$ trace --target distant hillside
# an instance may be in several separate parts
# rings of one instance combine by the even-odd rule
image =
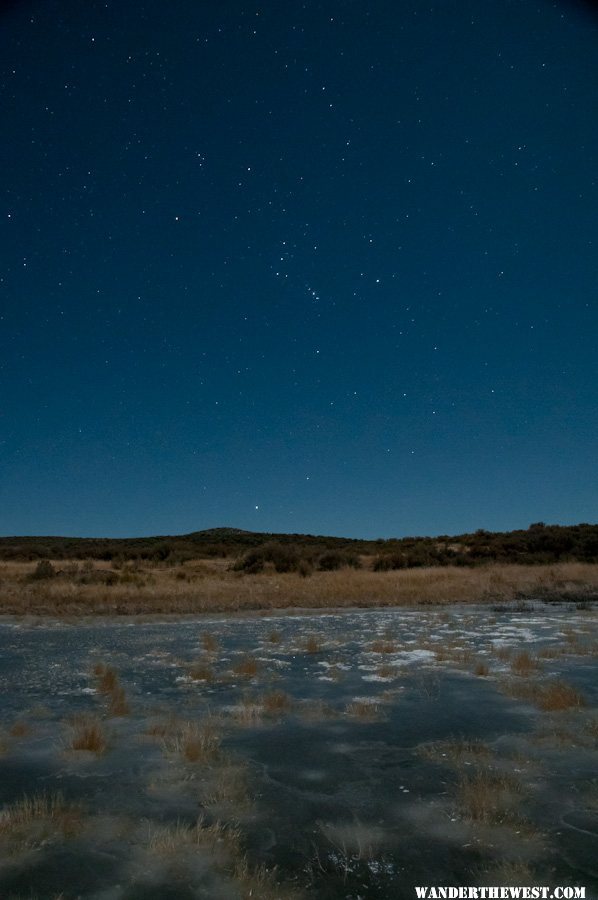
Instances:
[[[507,532],[491,532],[479,530],[472,534],[448,536],[369,540],[298,534],[275,534],[246,531],[230,527],[215,528],[184,535],[129,538],[8,537],[0,538],[0,560],[72,559],[125,560],[135,559],[158,563],[177,564],[193,558],[220,557],[238,558],[264,545],[281,545],[292,548],[294,554],[308,559],[330,551],[375,557],[374,566],[378,570],[437,565],[476,565],[493,561],[507,563],[548,563],[562,561],[598,562],[598,524],[585,524],[570,526],[548,525],[536,522],[527,529]]]

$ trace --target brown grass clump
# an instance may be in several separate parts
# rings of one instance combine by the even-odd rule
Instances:
[[[221,748],[221,737],[214,723],[208,720],[201,723],[191,722],[186,722],[172,733],[164,736],[164,747],[167,752],[179,754],[188,762],[193,763],[214,761],[220,756]]]
[[[101,725],[98,721],[90,720],[83,721],[76,725],[70,744],[71,749],[79,751],[88,751],[100,755],[105,752],[107,744]]]
[[[256,676],[260,668],[260,664],[258,660],[249,655],[245,655],[242,659],[237,662],[233,667],[233,671],[236,675],[248,678]]]
[[[80,830],[81,811],[79,807],[67,803],[60,792],[47,793],[27,797],[3,808],[0,813],[0,837],[14,841],[20,846],[35,846],[59,834],[64,837],[71,837]]]
[[[213,682],[215,678],[214,672],[210,665],[201,661],[192,665],[189,670],[189,677],[197,681],[203,681],[209,683]]]
[[[395,652],[396,646],[393,641],[385,640],[375,640],[370,646],[370,650],[375,653],[384,654],[389,654]]]
[[[503,662],[507,661],[511,658],[512,654],[512,650],[509,646],[503,645],[493,646],[493,652],[497,659]]]
[[[598,719],[592,719],[585,724],[585,731],[594,739],[598,740]]]
[[[522,651],[515,656],[511,661],[511,670],[515,675],[526,677],[539,669],[539,664],[537,660],[530,656],[529,651]]]
[[[573,708],[579,708],[585,706],[585,699],[572,685],[560,680],[542,683],[536,682],[530,682],[521,685],[505,684],[505,690],[512,696],[533,703],[544,711],[562,711]]]
[[[94,671],[97,681],[97,689],[99,693],[105,694],[109,694],[117,687],[118,679],[115,670],[102,664],[99,664],[94,667]]]
[[[240,851],[241,833],[237,827],[216,822],[211,825],[205,824],[204,817],[199,817],[195,824],[191,826],[178,822],[174,824],[153,826],[149,833],[149,849],[159,854],[172,854],[187,848],[198,847],[204,847],[212,851],[221,850],[236,854]]]
[[[127,716],[130,712],[130,708],[126,698],[125,692],[123,688],[118,686],[109,694],[110,700],[108,710],[108,715],[111,717],[122,717]]]
[[[10,728],[9,731],[10,736],[15,737],[22,737],[27,735],[30,731],[30,726],[25,722],[21,720],[16,720]]]
[[[48,794],[40,794],[29,797],[25,796],[23,799],[3,808],[0,817],[0,834],[4,834],[14,828],[25,826],[40,818],[48,819],[57,818],[64,810],[66,806],[62,793],[55,792]]]
[[[173,733],[173,732],[177,727],[176,720],[170,719],[171,720],[154,722],[147,726],[144,732],[147,735],[159,738],[164,738]]]
[[[247,781],[247,773],[245,767],[241,765],[230,764],[218,770],[214,781],[206,787],[201,799],[204,806],[209,807],[231,807],[238,812],[248,807],[251,801]]]
[[[269,633],[268,638],[269,642],[275,644],[279,644],[281,641],[281,634],[278,630],[273,630]]]
[[[130,708],[126,698],[125,692],[119,682],[116,671],[110,667],[98,662],[94,667],[93,672],[96,678],[97,688],[98,692],[106,696],[109,702],[108,709],[108,716],[113,717],[127,716],[130,712]]]
[[[301,717],[311,721],[320,721],[332,718],[338,715],[337,711],[333,707],[321,700],[303,700],[297,709]]]
[[[561,648],[551,646],[542,648],[538,652],[538,656],[544,659],[554,659],[562,655],[563,652]]]
[[[217,652],[219,645],[218,639],[213,635],[208,632],[204,632],[201,636],[201,641],[203,649],[207,652],[212,653]]]
[[[537,703],[543,711],[558,711],[576,707],[580,707],[585,705],[585,701],[582,695],[572,686],[562,681],[556,681],[551,684],[544,685]]]
[[[264,695],[262,701],[264,712],[269,715],[280,715],[288,711],[291,706],[291,698],[284,691],[276,690]]]
[[[485,661],[479,661],[476,665],[474,669],[474,675],[481,677],[487,677],[490,673],[489,667]]]
[[[239,889],[242,900],[250,900],[250,898],[259,898],[259,900],[300,900],[301,895],[294,887],[282,885],[278,882],[276,867],[268,869],[263,865],[255,867],[250,865],[246,856],[236,861],[232,874]]]
[[[240,704],[232,710],[232,717],[238,723],[245,726],[257,726],[262,720],[264,712],[264,708],[261,702],[256,698],[246,694],[242,698]]]
[[[309,635],[305,641],[304,648],[307,653],[314,654],[321,652],[322,648],[322,643],[316,635]]]
[[[464,775],[460,780],[458,786],[458,801],[463,814],[472,821],[489,824],[498,824],[516,820],[521,791],[521,783],[507,775],[486,771],[481,771],[471,775]]]
[[[386,679],[391,679],[397,677],[398,673],[396,667],[393,666],[387,663],[384,663],[378,667],[376,674],[380,677]]]

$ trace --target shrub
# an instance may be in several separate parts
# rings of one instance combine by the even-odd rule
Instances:
[[[318,560],[318,569],[322,571],[330,571],[337,570],[344,567],[360,568],[361,564],[359,557],[348,552],[336,551],[332,550],[325,553],[320,556]]]
[[[298,572],[304,575],[309,574],[309,560],[301,556],[293,545],[285,545],[274,542],[269,542],[251,550],[233,565],[233,571],[242,571],[248,574],[256,574],[263,571],[267,565],[274,568],[277,573]]]
[[[51,563],[48,559],[42,559],[37,564],[33,572],[30,577],[34,580],[38,580],[49,579],[55,577],[56,571]]]

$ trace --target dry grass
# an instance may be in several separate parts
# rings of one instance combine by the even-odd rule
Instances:
[[[516,675],[526,677],[536,672],[540,667],[538,660],[532,657],[528,651],[521,651],[511,661],[511,671]]]
[[[453,740],[437,741],[420,745],[418,752],[427,759],[447,764],[449,763],[458,767],[471,760],[482,760],[490,757],[491,749],[488,744],[478,740],[470,740],[462,738],[458,738]]]
[[[598,593],[598,564],[566,563],[544,566],[492,565],[476,568],[438,567],[378,572],[348,569],[316,573],[307,579],[298,574],[242,576],[211,565],[204,575],[200,572],[190,580],[173,581],[168,570],[156,566],[143,578],[143,584],[120,582],[115,584],[83,583],[67,576],[38,581],[26,580],[35,563],[2,563],[0,569],[3,584],[2,612],[16,614],[47,614],[65,616],[88,614],[191,613],[223,611],[234,612],[250,609],[380,607],[426,604],[451,604],[457,602],[509,602],[523,596],[579,600],[581,595],[594,598]],[[62,560],[57,566],[66,568]]]
[[[386,640],[376,640],[370,645],[369,649],[373,652],[381,654],[387,654],[394,653],[396,649],[396,645],[394,642]]]
[[[236,861],[232,874],[240,893],[241,900],[279,900],[300,900],[301,894],[293,887],[282,885],[278,882],[276,868],[268,869],[264,866],[252,866],[246,856]]]
[[[223,849],[232,854],[238,854],[240,850],[241,832],[237,827],[216,822],[211,825],[206,824],[204,818],[200,816],[194,825],[190,826],[180,822],[168,825],[155,825],[150,828],[148,839],[149,850],[159,854],[172,854],[188,848],[206,848],[212,852]]]
[[[216,807],[220,808],[225,807],[233,809],[236,814],[250,806],[251,800],[248,787],[246,767],[232,763],[218,769],[214,780],[203,790],[201,799],[205,808]]]
[[[256,676],[260,668],[260,664],[258,660],[249,655],[244,655],[233,667],[233,674],[246,678],[252,678]]]
[[[205,651],[209,653],[214,653],[218,650],[219,646],[218,640],[215,636],[208,632],[204,632],[201,636],[201,640],[202,646]]]
[[[263,718],[264,710],[262,704],[255,697],[248,695],[244,695],[241,699],[240,703],[232,709],[231,713],[232,719],[237,723],[249,727],[259,725]]]
[[[121,717],[129,715],[130,709],[123,687],[117,686],[109,695],[108,715],[111,717]]]
[[[106,694],[110,694],[117,686],[118,682],[118,678],[115,670],[103,664],[100,663],[95,666],[93,671],[97,681],[97,689],[99,693]]]
[[[584,728],[587,733],[593,738],[598,741],[598,719],[591,719],[585,724]]]
[[[179,726],[177,721],[174,716],[166,720],[164,720],[153,722],[146,727],[144,734],[149,736],[163,739],[176,732]]]
[[[191,666],[189,670],[189,677],[197,681],[203,681],[209,683],[213,682],[215,679],[215,675],[213,670],[209,664],[203,661],[199,661]]]
[[[471,775],[464,775],[460,780],[458,786],[458,801],[462,814],[469,820],[480,823],[495,824],[517,821],[518,817],[517,813],[522,789],[520,782],[510,776],[488,771],[480,771]]]
[[[269,633],[268,638],[269,642],[275,644],[280,644],[282,637],[280,631],[274,630]]]
[[[186,722],[179,726],[175,725],[172,732],[164,736],[163,743],[164,748],[167,753],[181,755],[188,763],[211,762],[219,758],[221,751],[221,737],[215,722],[208,719],[200,723],[194,722]]]
[[[480,870],[475,873],[476,884],[491,886],[498,885],[531,886],[547,883],[533,871],[528,864],[521,862],[503,861],[490,869]]]
[[[289,695],[279,689],[266,694],[262,698],[262,704],[265,714],[273,716],[279,716],[289,711],[292,705],[292,701]]]
[[[72,837],[80,830],[81,820],[81,811],[79,807],[67,803],[60,792],[28,796],[0,810],[0,838],[5,838],[21,847],[38,845],[58,836]]]
[[[557,658],[563,654],[563,649],[558,647],[546,647],[538,650],[538,657],[545,659],[553,659]]]
[[[384,663],[377,668],[376,674],[380,677],[386,679],[393,679],[397,677],[398,673],[397,668],[387,663]]]
[[[325,720],[336,717],[339,714],[335,708],[321,700],[303,700],[297,708],[298,713],[306,720],[315,722]]]
[[[479,660],[474,668],[474,675],[481,677],[486,677],[490,674],[490,670],[488,665],[485,661]]]
[[[544,711],[551,712],[556,712],[585,706],[585,699],[573,686],[561,680],[541,682],[529,682],[518,685],[507,681],[503,686],[504,691],[514,697],[534,704]]]
[[[309,635],[306,640],[304,644],[304,648],[307,653],[314,654],[321,652],[322,648],[322,643],[316,635]]]
[[[16,720],[12,725],[9,730],[9,735],[13,737],[22,737],[28,735],[30,732],[30,726],[25,722],[21,720]]]
[[[374,720],[380,717],[381,709],[380,704],[375,701],[356,700],[348,704],[345,709],[346,715],[362,720]]]
[[[107,744],[100,722],[95,720],[84,720],[75,724],[72,737],[70,743],[70,748],[77,751],[88,751],[100,755],[105,752]]]
[[[108,715],[111,717],[119,717],[128,715],[130,712],[130,708],[126,698],[124,688],[120,685],[116,671],[110,667],[98,662],[94,667],[93,672],[96,679],[97,689],[99,693],[105,695],[108,700]]]

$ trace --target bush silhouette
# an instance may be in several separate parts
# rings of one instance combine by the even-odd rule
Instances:
[[[35,580],[41,580],[55,577],[56,572],[50,561],[46,559],[43,559],[38,562],[35,569],[31,575],[31,578]]]

